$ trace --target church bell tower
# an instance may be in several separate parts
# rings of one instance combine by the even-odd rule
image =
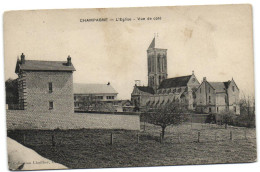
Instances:
[[[165,49],[159,48],[158,43],[158,35],[154,37],[150,45],[147,50],[148,68],[148,86],[153,88],[155,92],[157,90],[160,84],[163,80],[167,78],[167,49]]]

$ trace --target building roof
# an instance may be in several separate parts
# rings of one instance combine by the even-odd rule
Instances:
[[[159,86],[158,90],[159,89],[168,88],[176,87],[180,87],[187,86],[187,84],[189,81],[192,75],[187,75],[189,76],[184,76],[172,78],[170,78],[163,80]]]
[[[67,64],[67,61],[48,61],[30,60],[25,60],[25,63],[23,64],[22,65],[21,61],[17,61],[16,73],[20,70],[38,71],[76,71],[72,63],[69,67]]]
[[[145,92],[152,94],[154,94],[154,89],[152,87],[146,86],[136,86],[140,91]]]
[[[148,48],[148,49],[151,48],[155,48],[155,37],[154,37]]]
[[[148,48],[149,49],[154,49],[152,48],[160,49],[164,49],[159,46],[161,46],[158,39],[158,35],[157,37],[154,37]]]
[[[226,88],[227,88],[225,82],[209,82],[209,83],[216,91],[217,92],[225,92]]]
[[[226,82],[224,82],[224,84],[226,88],[226,90],[229,86],[231,82],[230,80]]]
[[[76,94],[118,94],[116,90],[109,84],[92,84],[78,83],[74,83],[73,86],[73,93]]]

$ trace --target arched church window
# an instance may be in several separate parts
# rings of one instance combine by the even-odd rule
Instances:
[[[157,56],[157,62],[158,72],[161,72],[161,55],[159,53]]]
[[[149,57],[148,60],[148,72],[151,72],[151,57]]]

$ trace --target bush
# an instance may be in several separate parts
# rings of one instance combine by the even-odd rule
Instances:
[[[240,115],[236,117],[234,121],[234,125],[237,126],[242,127],[255,128],[256,124],[255,126],[255,118],[249,118],[248,115]]]

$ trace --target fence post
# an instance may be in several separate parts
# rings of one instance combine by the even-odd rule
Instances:
[[[139,145],[139,133],[137,133],[137,142]]]
[[[53,133],[52,135],[52,146],[54,147],[55,146],[54,135]]]
[[[200,132],[198,132],[198,142],[200,142]]]
[[[191,130],[192,128],[192,121],[193,117],[192,119],[192,113],[191,116]]]
[[[232,131],[230,131],[230,140],[232,140]]]
[[[111,145],[113,145],[113,133],[111,133],[110,142]]]
[[[24,133],[23,136],[23,143],[25,146],[26,142],[25,144],[26,137]]]
[[[247,140],[246,129],[245,127],[244,136],[245,136],[245,140]]]

